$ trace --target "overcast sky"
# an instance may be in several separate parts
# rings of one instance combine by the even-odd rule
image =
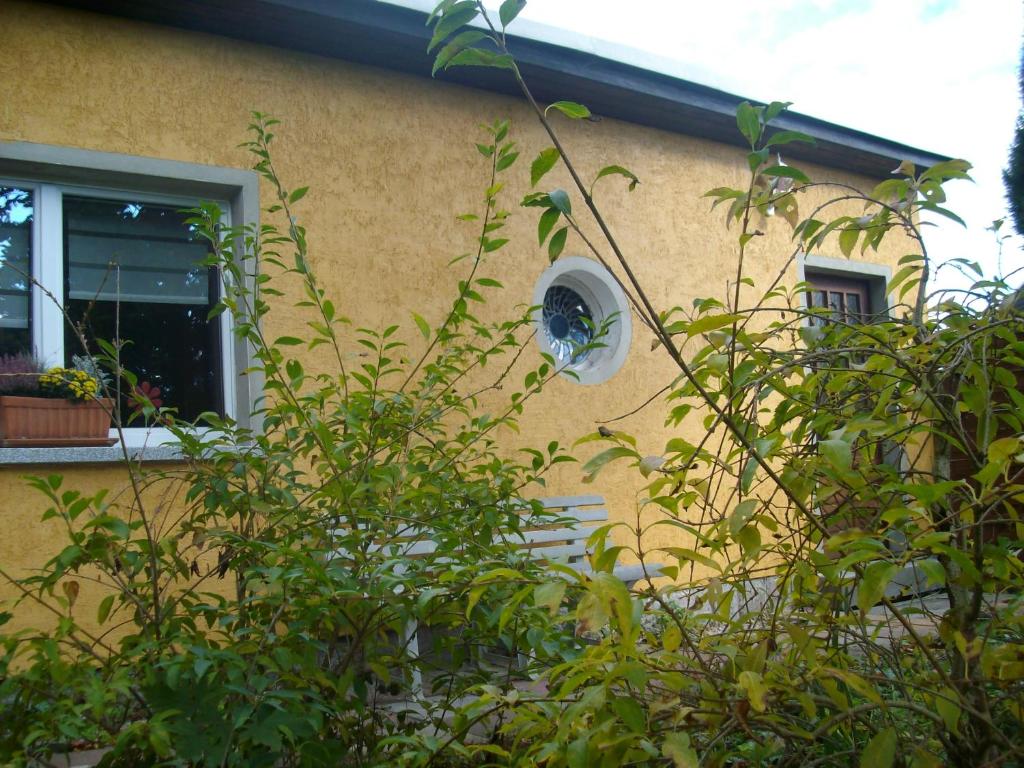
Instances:
[[[943,154],[972,161],[975,184],[957,183],[950,188],[950,204],[968,223],[968,230],[946,225],[929,237],[931,251],[940,259],[962,256],[982,261],[988,272],[997,269],[994,237],[984,229],[1006,213],[1001,176],[1019,107],[1017,72],[1024,21],[1021,0],[714,0],[629,0],[530,0],[520,18],[627,45],[672,61],[682,76],[753,99],[792,101],[794,110]],[[1003,246],[1002,271],[1024,266],[1020,245],[1015,241]]]
[[[930,250],[938,261],[961,256],[980,261],[989,274],[997,270],[995,238],[984,229],[1006,213],[1001,177],[1019,108],[1017,72],[1024,21],[1024,4],[1017,0],[607,0],[530,0],[510,31],[559,41],[551,28],[570,32],[562,42],[587,47],[590,37],[633,49],[610,47],[595,50],[753,99],[791,101],[796,111],[939,153],[967,159],[974,165],[974,184],[959,182],[951,185],[949,205],[969,224],[967,229],[945,224],[928,236]],[[1003,246],[1002,273],[1024,265],[1020,243],[1016,239]],[[432,0],[390,0],[415,7],[432,7]],[[487,0],[488,6],[497,8],[501,0]]]

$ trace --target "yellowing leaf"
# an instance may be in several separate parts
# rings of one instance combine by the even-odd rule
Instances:
[[[684,733],[670,733],[665,737],[662,748],[662,754],[672,760],[674,768],[698,768],[699,762],[696,752],[690,745],[690,740],[688,735]]]
[[[959,698],[955,690],[949,687],[944,687],[935,697],[934,702],[936,711],[943,720],[948,730],[953,733],[959,733],[958,726],[961,714],[961,708],[959,704]]]
[[[682,635],[681,631],[677,625],[673,624],[666,628],[662,635],[662,644],[665,651],[670,652],[676,651],[681,646]]]
[[[748,670],[740,673],[738,680],[740,687],[744,689],[752,708],[759,712],[765,712],[766,704],[765,698],[767,693],[767,689],[760,674]]]
[[[80,584],[76,581],[72,580],[70,581],[66,581],[61,583],[62,590],[68,599],[69,607],[74,605],[78,597],[80,590]]]
[[[866,746],[860,757],[860,768],[891,768],[894,762],[897,744],[896,730],[889,726],[876,734]]]
[[[547,607],[549,611],[552,615],[556,614],[561,604],[563,598],[566,591],[567,583],[561,579],[556,581],[543,583],[538,585],[534,588],[534,601],[537,606],[542,607]]]

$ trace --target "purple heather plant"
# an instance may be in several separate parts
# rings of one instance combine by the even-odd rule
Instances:
[[[36,396],[40,394],[39,375],[44,372],[44,366],[38,359],[27,353],[0,356],[0,395],[13,395]]]

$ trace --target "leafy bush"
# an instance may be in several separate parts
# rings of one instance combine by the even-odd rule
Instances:
[[[524,6],[516,0],[502,3],[497,24],[478,3],[446,0],[433,13],[436,67],[487,66],[510,70],[553,143],[532,164],[535,186],[558,163],[564,164],[577,188],[531,194],[523,204],[544,209],[537,227],[542,241],[558,220],[582,236],[581,208],[597,223],[603,239],[581,238],[595,256],[616,265],[631,302],[678,373],[667,385],[667,421],[679,434],[656,448],[643,436],[602,430],[585,439],[612,443],[584,467],[594,474],[612,460],[631,460],[646,481],[644,507],[658,519],[630,528],[635,557],[678,561],[668,574],[685,581],[631,597],[609,573],[576,577],[578,627],[599,632],[600,641],[544,675],[549,696],[533,698],[494,692],[472,706],[502,703],[510,710],[501,759],[510,764],[585,765],[668,762],[689,765],[1020,765],[1024,645],[1021,634],[1021,505],[1024,471],[1021,410],[1024,324],[1018,293],[1003,279],[983,279],[977,266],[963,259],[957,266],[979,273],[971,292],[930,292],[933,269],[917,217],[924,211],[959,220],[944,207],[944,182],[967,178],[968,164],[954,160],[920,171],[907,164],[867,194],[846,185],[814,182],[797,168],[776,161],[781,146],[810,138],[771,127],[788,104],[739,105],[736,123],[748,144],[749,182],[744,189],[718,188],[707,194],[737,230],[737,268],[727,299],[701,298],[690,308],[655,308],[594,198],[594,184],[605,176],[637,177],[622,166],[608,166],[584,181],[554,129],[553,114],[585,119],[587,107],[563,101],[545,108],[535,103],[507,46],[504,30]],[[797,252],[813,252],[834,241],[846,257],[898,237],[906,255],[885,290],[898,302],[874,323],[807,308],[807,283],[785,287],[782,276],[758,291],[749,274],[749,246],[772,216],[791,225]],[[678,530],[682,545],[648,553],[642,545],[653,526]],[[485,31],[465,27],[481,15]],[[914,597],[931,590],[939,600]]]
[[[0,680],[0,756],[23,761],[75,743],[113,745],[109,763],[201,765],[391,764],[411,739],[440,744],[437,734],[469,687],[501,678],[507,686],[530,678],[531,668],[576,646],[570,634],[553,631],[549,601],[535,599],[531,582],[539,569],[513,544],[524,527],[549,521],[541,507],[523,501],[554,464],[569,460],[557,444],[519,454],[499,449],[494,435],[513,426],[520,411],[557,371],[548,359],[529,369],[526,388],[511,394],[495,414],[480,408],[480,396],[496,397],[529,337],[528,314],[495,324],[478,320],[472,312],[499,283],[486,275],[488,259],[504,245],[498,177],[509,165],[508,123],[494,123],[481,150],[490,171],[481,213],[463,216],[477,231],[474,254],[443,322],[435,330],[415,315],[425,352],[412,358],[396,325],[379,331],[352,327],[318,285],[294,207],[306,189],[285,190],[270,160],[271,120],[257,114],[249,149],[279,201],[268,210],[288,224],[224,229],[216,205],[200,206],[190,222],[213,246],[209,263],[223,275],[224,297],[213,313],[229,313],[234,333],[248,345],[266,393],[256,410],[257,430],[205,413],[206,430],[192,428],[146,398],[139,407],[176,437],[189,463],[179,471],[149,471],[129,462],[131,486],[127,495],[68,491],[59,476],[32,479],[67,532],[66,546],[35,575],[11,583],[54,613],[55,630],[7,635]],[[266,337],[274,303],[286,301],[274,282],[283,274],[303,286],[295,312],[306,313],[308,337]],[[95,581],[105,590],[96,618],[79,616],[78,596]],[[134,376],[120,369],[116,346],[103,342],[96,361],[135,387]],[[317,351],[324,370],[309,371],[292,350]],[[419,629],[422,655],[413,646],[413,629]]]
[[[918,221],[923,210],[945,215],[943,183],[968,176],[960,160],[920,171],[907,165],[869,192],[813,181],[797,168],[771,160],[783,145],[808,138],[772,127],[787,105],[739,106],[736,124],[748,143],[749,184],[707,193],[736,229],[737,269],[727,298],[704,297],[691,307],[656,309],[556,131],[551,117],[586,118],[587,107],[564,101],[545,109],[529,98],[552,143],[531,165],[533,187],[562,162],[577,188],[533,192],[521,204],[539,210],[538,235],[553,260],[588,215],[604,236],[583,241],[617,270],[633,305],[674,367],[662,405],[675,435],[664,445],[604,428],[580,441],[603,446],[583,468],[591,476],[613,461],[631,461],[644,488],[642,512],[612,543],[608,526],[593,536],[589,572],[531,562],[512,544],[523,526],[550,521],[521,500],[564,455],[556,444],[516,462],[494,437],[556,372],[552,360],[540,361],[501,410],[488,415],[477,401],[508,381],[529,330],[527,316],[488,326],[470,311],[496,283],[479,271],[504,243],[497,180],[516,160],[506,121],[493,124],[480,152],[491,168],[482,212],[464,217],[478,228],[475,257],[442,324],[433,329],[416,315],[427,352],[409,361],[399,329],[354,329],[324,294],[309,264],[306,236],[292,210],[307,190],[285,190],[270,160],[270,120],[257,115],[250,148],[287,225],[221,230],[216,206],[202,206],[192,222],[212,243],[235,332],[249,344],[267,392],[252,429],[207,414],[210,431],[195,431],[147,400],[139,406],[174,432],[191,461],[182,472],[133,473],[129,499],[63,490],[60,477],[35,479],[71,540],[38,576],[16,582],[25,597],[54,607],[56,630],[7,635],[0,670],[0,756],[20,761],[77,740],[116,744],[110,764],[277,765],[814,766],[1020,765],[1024,661],[1021,621],[1024,327],[1018,293],[1003,279],[981,279],[962,297],[930,290],[934,271]],[[871,324],[807,308],[807,284],[755,286],[749,275],[750,243],[778,219],[792,227],[796,250],[812,252],[834,242],[847,257],[896,238],[906,255],[887,288],[897,304]],[[482,29],[465,27],[484,11],[477,2],[445,0],[432,15],[437,67],[490,66],[506,69],[530,96],[503,34],[524,3],[507,0]],[[302,284],[309,338],[264,336],[278,273]],[[665,581],[632,594],[613,572],[625,548],[642,562],[672,560]],[[75,620],[80,584],[95,575],[111,591],[99,606],[100,635]],[[311,371],[289,352],[297,347],[327,353],[331,369]],[[653,552],[645,545],[653,528],[671,527],[678,544]],[[610,164],[592,180],[639,182],[628,168]],[[410,648],[412,626],[436,642],[436,651],[417,656]],[[108,344],[100,362],[135,386]]]

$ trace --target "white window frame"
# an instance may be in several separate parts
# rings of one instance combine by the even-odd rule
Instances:
[[[595,325],[600,326],[609,318],[615,316],[606,335],[598,340],[601,344],[583,361],[561,365],[562,377],[583,385],[603,384],[618,372],[627,358],[632,338],[632,317],[626,296],[615,277],[597,261],[582,256],[562,256],[546,269],[536,281],[533,297],[534,315],[533,319],[537,329],[536,340],[542,352],[554,357],[554,352],[543,329],[543,305],[548,288],[561,285],[576,291],[587,304],[594,316]]]
[[[253,172],[20,142],[0,143],[0,184],[32,191],[33,209],[31,268],[33,280],[63,301],[64,293],[63,195],[69,195],[177,206],[182,208],[195,207],[201,201],[217,202],[224,214],[226,224],[258,221],[258,179]],[[230,313],[223,313],[216,318],[220,328],[222,394],[225,414],[251,429],[256,427],[251,420],[252,405],[262,389],[262,381],[247,372],[252,362],[252,350],[234,335]],[[30,301],[30,328],[33,351],[49,365],[65,364],[64,334],[66,321],[60,308],[33,283]],[[127,427],[122,430],[126,447],[138,449],[174,445],[173,434],[161,427]],[[65,451],[78,449],[30,449],[45,452]],[[221,275],[217,293],[222,295],[225,288]],[[116,439],[120,433],[112,428],[109,436]],[[109,458],[113,459],[121,452],[118,446]],[[0,465],[5,460],[0,450]]]

